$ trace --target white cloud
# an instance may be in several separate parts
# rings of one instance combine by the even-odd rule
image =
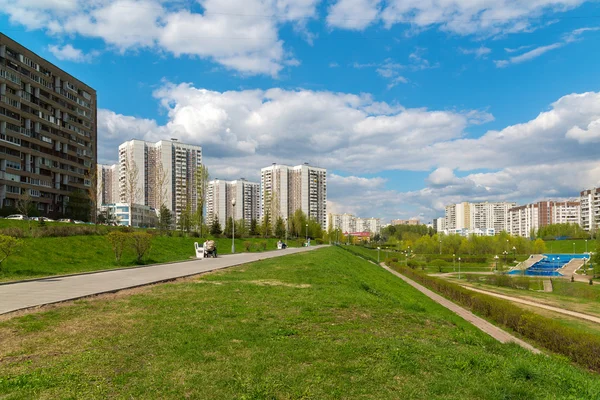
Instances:
[[[96,50],[86,54],[82,50],[75,48],[70,44],[67,44],[62,47],[58,45],[52,45],[48,46],[48,49],[57,59],[62,60],[76,62],[90,62],[95,57],[99,54]]]
[[[471,49],[459,48],[459,50],[462,54],[471,55],[475,55],[476,58],[484,58],[491,53],[491,49],[484,46],[480,46],[482,47]]]
[[[370,25],[381,21],[388,28],[396,24],[407,24],[418,30],[439,26],[441,30],[461,35],[495,35],[503,33],[510,33],[530,31],[545,23],[539,21],[538,17],[547,14],[564,12],[582,5],[586,0],[472,0],[389,0],[382,5],[375,1],[355,0],[338,0],[329,10],[328,22],[330,26],[345,29],[364,29]]]
[[[176,0],[117,0],[113,1],[97,0],[92,1],[82,0],[23,0],[16,3],[11,0],[0,0],[0,13],[7,14],[12,22],[23,25],[29,29],[46,29],[50,34],[65,36],[79,35],[83,37],[100,38],[109,46],[121,52],[148,49],[169,52],[177,56],[184,55],[209,59],[227,68],[246,74],[267,74],[275,76],[286,66],[299,64],[284,47],[284,43],[279,37],[279,28],[286,23],[294,24],[295,28],[309,35],[305,28],[307,20],[316,16],[316,6],[319,0],[232,0],[225,2],[217,0],[197,0],[204,12],[190,12],[187,3]]]
[[[582,144],[600,142],[600,118],[590,122],[585,129],[580,128],[579,126],[575,126],[568,130],[566,134],[566,137],[577,141]]]

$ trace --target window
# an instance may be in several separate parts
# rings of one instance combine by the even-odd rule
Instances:
[[[6,167],[9,168],[17,170],[21,170],[21,164],[13,161],[7,160],[6,163]]]

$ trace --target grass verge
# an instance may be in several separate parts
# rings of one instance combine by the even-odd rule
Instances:
[[[183,398],[223,399],[327,399],[350,398],[375,399],[533,399],[562,398],[595,399],[600,395],[600,382],[594,374],[572,365],[566,359],[554,356],[535,355],[513,344],[505,345],[499,343],[384,270],[337,248],[327,248],[308,253],[262,261],[211,274],[183,283],[158,285],[134,295],[107,300],[83,300],[49,311],[18,317],[0,323],[0,395],[11,399],[110,398],[178,399]]]

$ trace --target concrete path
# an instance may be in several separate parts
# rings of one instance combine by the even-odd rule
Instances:
[[[496,339],[502,343],[512,342],[516,343],[522,347],[537,354],[541,353],[540,351],[529,344],[517,338],[505,331],[483,319],[475,315],[471,312],[462,307],[461,307],[439,295],[401,274],[393,270],[383,263],[380,263],[382,267],[403,280],[433,300],[452,311],[484,332]]]
[[[510,269],[510,271],[515,270],[525,270],[544,258],[544,256],[540,254],[535,254],[530,256],[527,260],[521,262],[514,267]]]
[[[553,291],[553,287],[552,282],[550,279],[546,279],[544,280],[543,281],[543,291],[546,292],[551,292]]]
[[[492,296],[517,303],[540,308],[559,313],[582,319],[586,320],[591,322],[600,323],[600,318],[586,314],[581,313],[560,308],[543,304],[536,302],[513,297],[479,289],[467,286],[463,286],[464,288],[480,293]]]
[[[258,253],[242,253],[199,260],[194,260],[176,263],[162,264],[126,269],[120,269],[102,272],[63,277],[52,277],[31,281],[0,285],[0,315],[19,310],[76,299],[89,296],[171,280],[256,261],[314,250],[325,246],[312,246],[305,248],[294,248]]]
[[[581,259],[573,258],[566,264],[561,268],[556,271],[560,273],[561,273],[565,279],[571,279],[571,275],[576,275],[576,271],[581,268],[584,264],[584,259]]]

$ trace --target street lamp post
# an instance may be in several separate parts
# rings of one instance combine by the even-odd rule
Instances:
[[[495,271],[498,271],[498,259],[499,259],[498,255],[495,255],[494,260],[495,258]]]
[[[575,242],[573,242],[573,256],[575,253]]]
[[[456,270],[455,265],[455,254],[453,254],[453,272],[457,271]]]
[[[378,265],[380,262],[380,247],[377,247],[378,253]]]
[[[585,250],[586,248],[585,252],[588,253],[588,249],[587,244],[588,240],[586,238],[585,243]]]
[[[233,198],[231,203],[233,208],[232,219],[232,254],[236,253],[235,252],[235,210],[236,200],[234,199]]]
[[[461,277],[461,257],[459,257],[458,260],[459,264],[458,273],[458,278],[460,281]]]
[[[516,261],[516,248],[514,245],[512,249],[513,251],[513,261]]]
[[[308,224],[306,224],[306,245],[308,248]]]
[[[506,265],[507,263],[507,256],[508,252],[506,251],[504,251],[503,254],[504,254],[505,262],[504,264]]]
[[[286,216],[285,221],[286,224],[285,229],[285,244],[287,248],[288,229],[288,219]],[[340,232],[335,231],[338,233]]]
[[[442,252],[442,242],[443,241],[439,240],[439,253],[441,256]]]

